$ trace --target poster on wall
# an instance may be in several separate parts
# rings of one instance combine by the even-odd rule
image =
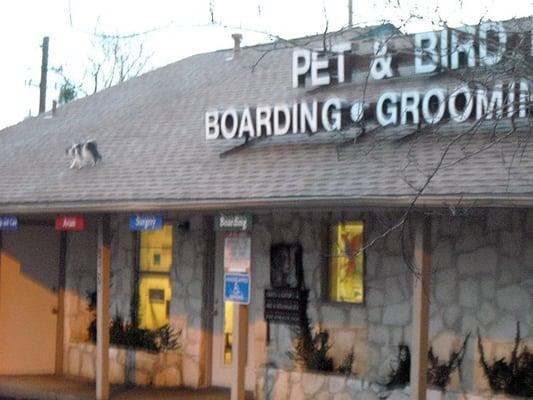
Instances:
[[[364,252],[362,251],[363,241],[363,222],[348,222],[335,225],[333,229],[331,266],[330,283],[330,296],[331,300],[335,301],[357,303],[363,303],[364,299],[364,265],[363,261]]]
[[[225,234],[224,243],[224,269],[225,273],[234,273],[249,274],[251,267],[251,235],[247,232],[229,232]]]

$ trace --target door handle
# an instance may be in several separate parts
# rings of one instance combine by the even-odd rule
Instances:
[[[57,307],[53,307],[51,312],[53,313],[51,314],[57,315],[58,313],[58,311]]]

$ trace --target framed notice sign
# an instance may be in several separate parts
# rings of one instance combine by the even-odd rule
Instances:
[[[251,258],[251,237],[249,233],[245,232],[229,232],[225,234],[224,245],[224,271],[227,273],[242,273],[249,274],[250,272]]]

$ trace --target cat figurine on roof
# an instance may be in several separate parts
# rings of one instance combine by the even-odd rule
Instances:
[[[89,140],[84,142],[73,145],[66,149],[66,153],[73,159],[71,164],[69,168],[71,169],[75,168],[80,169],[87,165],[94,166],[96,165],[97,161],[103,159],[98,151],[96,141],[92,140]]]

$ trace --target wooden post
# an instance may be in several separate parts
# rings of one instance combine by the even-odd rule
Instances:
[[[58,294],[57,319],[56,350],[55,374],[59,376],[63,375],[64,353],[64,317],[65,313],[64,306],[65,289],[66,281],[66,263],[67,241],[67,232],[61,232],[60,235],[59,274],[57,296]]]
[[[349,16],[348,21],[348,27],[351,28],[353,27],[353,2],[352,0],[348,0],[348,12]]]
[[[245,373],[247,354],[247,339],[248,317],[248,306],[235,303],[233,305],[233,333],[232,362],[231,400],[244,400],[245,396]]]
[[[411,388],[411,398],[415,400],[426,400],[427,382],[428,348],[429,314],[429,302],[431,271],[431,217],[421,216],[416,220],[415,230],[414,253],[414,275],[413,279],[414,283],[413,292],[411,362],[410,380]]]
[[[109,399],[109,322],[110,318],[109,307],[110,264],[110,248],[109,215],[99,216],[97,231],[97,249],[98,253],[97,258],[97,332],[96,355],[96,400],[105,400]]]
[[[40,86],[39,109],[39,114],[44,113],[46,108],[46,99],[47,81],[48,59],[49,37],[47,36],[43,38],[42,47],[42,51],[41,74]]]

